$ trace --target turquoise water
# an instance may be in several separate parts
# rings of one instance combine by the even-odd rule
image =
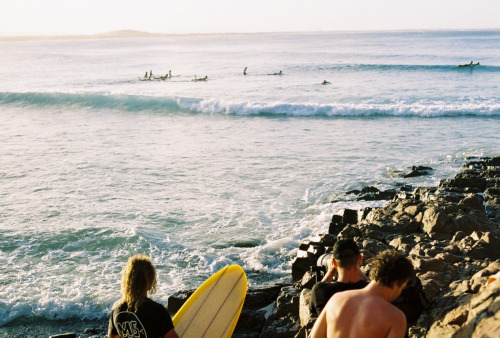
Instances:
[[[251,287],[262,283],[289,280],[291,261],[301,238],[327,230],[333,211],[343,207],[377,206],[384,202],[355,202],[342,196],[345,191],[372,184],[384,190],[402,183],[429,186],[455,174],[467,156],[491,156],[499,154],[500,101],[497,95],[500,76],[498,59],[500,32],[425,32],[415,33],[297,34],[175,37],[147,39],[2,43],[0,54],[0,207],[0,260],[5,267],[0,277],[0,325],[18,318],[103,318],[118,295],[121,268],[129,256],[139,252],[151,255],[159,271],[160,283],[157,298],[164,301],[174,291],[196,287],[207,277],[227,264],[240,264],[247,273]],[[403,179],[395,175],[414,164],[434,167],[432,176]],[[172,70],[174,78],[164,81],[137,81],[149,69],[158,74]],[[455,66],[471,59],[483,65],[466,71]],[[191,82],[194,75],[209,77],[207,83]],[[284,76],[266,75],[283,69]],[[243,67],[248,65],[248,76],[242,76]],[[319,85],[326,78],[332,85]]]

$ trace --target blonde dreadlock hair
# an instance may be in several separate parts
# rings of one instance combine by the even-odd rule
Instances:
[[[152,293],[156,292],[157,280],[157,276],[156,271],[150,258],[144,255],[139,254],[129,258],[127,263],[122,272],[121,294],[122,298],[116,302],[113,308],[118,307],[120,304],[127,303],[127,309],[136,312],[141,304],[146,298],[145,294],[148,290]]]

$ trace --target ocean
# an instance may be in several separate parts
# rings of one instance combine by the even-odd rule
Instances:
[[[105,320],[113,303],[119,296],[121,270],[130,255],[141,253],[151,256],[159,272],[157,299],[165,304],[169,294],[198,287],[206,278],[228,264],[239,264],[245,269],[251,289],[266,284],[290,282],[291,264],[301,239],[327,231],[332,216],[339,208],[381,207],[386,201],[357,201],[345,192],[371,185],[383,190],[406,184],[414,186],[436,186],[441,179],[455,176],[466,158],[500,155],[500,31],[426,31],[418,32],[372,32],[199,35],[138,38],[0,42],[0,303],[0,326],[22,320],[35,323],[48,320],[85,319]],[[402,178],[415,164],[434,168],[429,176]],[[163,77],[170,69],[173,77],[163,80],[142,81],[146,72]],[[480,66],[456,68],[472,60]],[[208,81],[191,81],[196,78],[208,77]]]

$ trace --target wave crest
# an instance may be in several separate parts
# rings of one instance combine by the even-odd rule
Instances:
[[[278,117],[282,116],[293,117],[374,117],[381,116],[412,117],[444,117],[467,116],[500,116],[500,100],[496,98],[474,98],[450,101],[431,101],[427,100],[374,102],[321,104],[311,103],[259,102],[237,102],[214,99],[183,98],[128,95],[121,94],[117,95],[82,94],[60,93],[0,93],[0,106],[80,109],[87,110],[109,110],[117,112],[163,113],[168,114],[186,113],[195,114],[216,114],[246,116]]]

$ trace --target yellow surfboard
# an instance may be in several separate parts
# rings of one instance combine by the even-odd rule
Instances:
[[[175,329],[179,337],[186,338],[191,337],[196,338],[201,337],[214,338],[231,337],[242,309],[247,290],[247,278],[242,268],[237,265],[231,265],[219,271],[209,278],[197,289],[180,309],[173,318]]]

